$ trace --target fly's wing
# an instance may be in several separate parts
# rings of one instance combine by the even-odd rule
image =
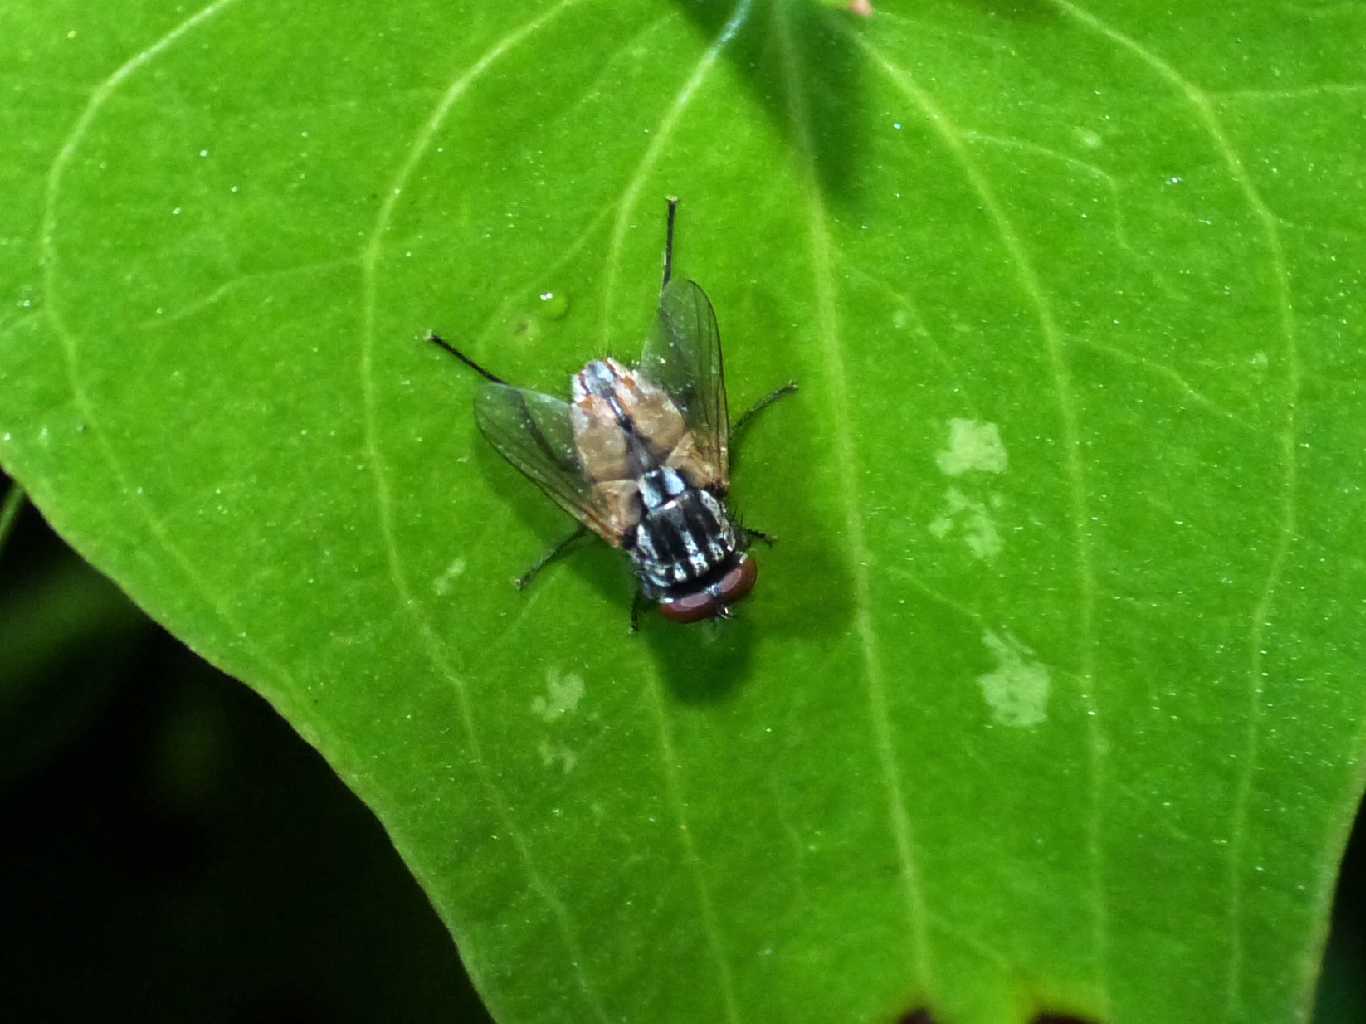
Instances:
[[[479,390],[475,405],[476,422],[481,432],[502,456],[531,480],[567,512],[613,545],[620,544],[620,531],[607,524],[604,510],[594,502],[592,485],[584,476],[575,445],[570,404],[542,393],[499,384],[487,384]]]
[[[665,390],[682,412],[707,475],[724,493],[729,483],[728,444],[729,424],[719,330],[712,305],[696,282],[674,278],[666,286],[661,295],[658,319],[643,352],[640,367],[642,375]]]

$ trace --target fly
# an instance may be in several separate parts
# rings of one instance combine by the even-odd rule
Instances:
[[[732,606],[750,593],[757,578],[757,564],[748,551],[754,539],[772,542],[765,534],[741,527],[727,507],[731,442],[761,409],[796,390],[796,383],[783,384],[730,425],[718,325],[710,302],[696,282],[671,277],[677,199],[669,198],[663,278],[656,324],[635,369],[608,357],[590,361],[571,378],[572,402],[509,385],[435,334],[428,339],[487,379],[474,402],[477,426],[496,450],[581,524],[516,581],[519,589],[589,530],[628,555],[639,584],[632,608],[631,629],[636,631],[642,603],[655,602],[665,618],[681,623],[732,616]]]

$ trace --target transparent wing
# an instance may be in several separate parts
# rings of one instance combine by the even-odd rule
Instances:
[[[499,384],[488,384],[478,392],[475,405],[476,423],[485,437],[503,457],[531,480],[567,512],[611,543],[618,544],[621,538],[606,522],[600,509],[593,507],[591,484],[585,479],[575,445],[570,404],[542,393]]]
[[[643,352],[640,367],[642,375],[665,390],[679,407],[694,437],[700,456],[710,467],[724,490],[729,480],[728,451],[729,424],[719,329],[711,303],[696,282],[674,278],[663,290],[656,324]]]

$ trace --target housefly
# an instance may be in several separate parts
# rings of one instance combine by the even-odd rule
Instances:
[[[679,623],[732,616],[732,606],[749,594],[757,579],[757,564],[748,551],[753,539],[770,540],[766,535],[741,527],[727,507],[732,440],[759,410],[796,389],[795,382],[779,387],[731,425],[729,421],[719,331],[711,303],[696,282],[671,277],[677,199],[669,199],[663,279],[656,322],[636,368],[609,357],[591,360],[571,378],[572,402],[508,384],[435,334],[429,339],[487,379],[474,402],[477,426],[496,450],[581,524],[518,580],[519,589],[588,530],[628,555],[639,583],[630,621],[634,632],[643,602],[656,602],[663,617]]]

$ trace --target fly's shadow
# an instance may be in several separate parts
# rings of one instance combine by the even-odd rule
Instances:
[[[848,32],[860,26],[840,24],[853,16],[817,3],[782,0],[740,0],[735,4],[678,0],[676,4],[709,46],[719,46],[721,55],[745,85],[754,104],[774,123],[793,159],[801,162],[808,147],[822,191],[837,201],[848,196],[866,147],[862,111],[866,106],[866,61]]]

